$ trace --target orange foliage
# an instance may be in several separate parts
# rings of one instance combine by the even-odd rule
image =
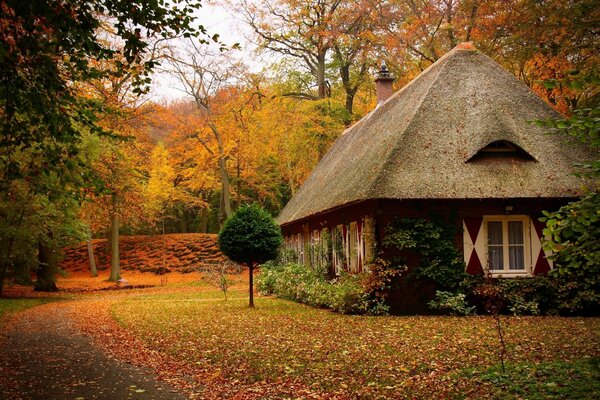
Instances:
[[[161,270],[164,250],[167,271],[185,273],[196,272],[202,266],[221,262],[226,260],[218,248],[216,240],[216,235],[195,233],[197,234],[169,234],[164,236],[164,244],[162,236],[121,236],[120,243],[121,266],[124,271],[157,272]],[[89,260],[85,243],[81,243],[65,249],[65,256],[60,266],[69,273],[87,273]],[[110,250],[106,239],[94,239],[93,244],[99,272],[110,269]]]

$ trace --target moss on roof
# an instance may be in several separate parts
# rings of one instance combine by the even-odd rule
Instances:
[[[478,198],[573,197],[579,195],[582,181],[571,174],[574,164],[590,157],[584,147],[563,137],[547,134],[545,129],[530,123],[536,119],[560,118],[559,114],[516,78],[483,53],[464,46],[452,50],[369,114],[342,134],[278,217],[278,223],[284,224],[352,202],[369,199],[455,199]],[[536,161],[520,161],[512,159],[491,159],[479,162],[466,162],[488,144],[499,140],[512,142],[531,155]]]

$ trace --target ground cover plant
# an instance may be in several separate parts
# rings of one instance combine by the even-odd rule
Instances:
[[[302,385],[318,398],[390,398],[407,397],[430,398],[500,398],[508,393],[500,390],[511,376],[498,373],[494,320],[489,317],[442,317],[438,316],[376,317],[342,315],[275,298],[257,298],[257,309],[247,309],[241,288],[232,291],[229,301],[221,300],[216,290],[131,297],[119,301],[112,306],[112,314],[119,324],[152,351],[169,354],[185,365],[199,365],[224,381],[238,383],[252,394],[248,398],[261,398],[259,388],[267,385],[273,398],[285,395],[288,385]],[[557,399],[568,388],[590,399],[598,396],[598,389],[593,381],[600,378],[597,359],[587,359],[600,356],[600,320],[593,318],[532,317],[508,317],[506,321],[507,375],[524,371],[524,375],[514,383],[509,392],[523,397],[553,395],[558,389]],[[567,371],[576,371],[578,376],[566,381]]]

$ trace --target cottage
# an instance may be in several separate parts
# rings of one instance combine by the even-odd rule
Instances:
[[[444,56],[394,95],[391,90],[392,78],[384,66],[376,80],[378,89],[378,105],[373,111],[343,133],[278,217],[288,246],[297,250],[304,261],[308,261],[307,244],[330,234],[343,252],[343,258],[332,253],[334,270],[361,271],[367,267],[375,243],[383,237],[386,225],[398,216],[428,217],[434,214],[440,215],[460,229],[455,244],[463,254],[467,272],[473,274],[488,272],[498,277],[531,276],[548,272],[553,266],[541,244],[543,224],[539,222],[542,210],[554,210],[578,196],[583,181],[571,174],[574,164],[588,157],[585,148],[560,136],[547,134],[545,129],[532,124],[531,120],[561,117],[525,85],[469,43],[462,43]]]

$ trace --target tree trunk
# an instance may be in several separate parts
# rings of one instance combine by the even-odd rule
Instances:
[[[347,121],[343,121],[345,122],[346,126],[349,126],[352,120],[353,108],[353,103],[355,94],[347,91],[346,92],[345,107],[347,111],[349,116]]]
[[[6,275],[6,271],[8,267],[8,257],[7,257],[0,259],[0,297],[2,294],[3,289],[3,285]]]
[[[253,262],[248,264],[249,272],[249,307],[252,308],[254,307],[253,285],[253,274],[254,266]]]
[[[34,291],[54,292],[59,290],[58,289],[55,283],[54,276],[56,272],[56,267],[54,257],[51,256],[50,251],[45,244],[40,241],[38,244],[38,255],[37,278],[34,288]]]
[[[236,186],[237,196],[236,207],[238,210],[241,206],[241,163],[239,155],[238,155],[237,159],[236,172],[237,176],[236,177]]]
[[[167,273],[166,262],[166,245],[165,228],[165,224],[164,209],[161,213],[162,227],[162,265],[160,269],[159,274],[165,274]]]
[[[208,221],[209,217],[208,213],[208,209],[207,207],[203,207],[200,212],[200,232],[203,233],[207,233],[208,231]]]
[[[320,50],[317,56],[317,75],[318,95],[319,99],[325,99],[328,95],[325,77],[325,69],[326,51]]]
[[[471,36],[473,29],[475,25],[475,21],[477,13],[478,8],[478,4],[477,2],[473,2],[471,9],[468,26],[467,27],[465,39],[467,42],[471,41]]]
[[[293,177],[293,171],[289,157],[286,163],[288,175],[288,185],[290,189],[291,194],[292,198],[295,195],[296,191],[296,186]]]
[[[180,216],[180,221],[179,219],[180,225],[180,229],[181,233],[188,233],[188,214],[187,210],[184,206],[179,212]]]
[[[8,241],[6,248],[6,252],[0,260],[0,295],[2,294],[3,286],[4,281],[6,277],[6,273],[9,265],[13,246],[15,241],[14,237],[11,237]]]
[[[117,197],[113,193],[112,198],[111,225],[111,271],[109,281],[116,282],[121,278],[120,273],[120,265],[119,242],[119,216],[117,210]]]
[[[454,48],[458,43],[454,34],[454,30],[452,26],[453,16],[452,14],[453,10],[453,3],[454,2],[450,1],[446,3],[446,22],[448,27],[447,32],[448,38],[451,45],[451,48]]]
[[[232,215],[230,188],[230,179],[227,171],[226,160],[227,156],[226,156],[223,143],[220,132],[215,124],[208,121],[208,125],[212,132],[215,139],[216,139],[218,147],[218,158],[219,170],[221,178],[222,188],[219,216],[219,223],[222,229],[224,221]]]
[[[225,218],[229,218],[232,214],[231,202],[230,187],[230,182],[228,173],[227,173],[225,157],[219,156],[219,167],[221,175],[222,183],[224,214]]]
[[[349,115],[349,120],[344,122],[347,127],[350,123],[352,118],[354,97],[357,89],[352,87],[350,79],[350,64],[346,63],[340,66],[339,71],[346,97],[345,102],[345,107]],[[336,53],[341,59],[341,54],[336,49]]]
[[[87,241],[87,246],[91,275],[94,277],[98,276],[97,268],[96,263],[93,246],[93,243],[91,239]]]

